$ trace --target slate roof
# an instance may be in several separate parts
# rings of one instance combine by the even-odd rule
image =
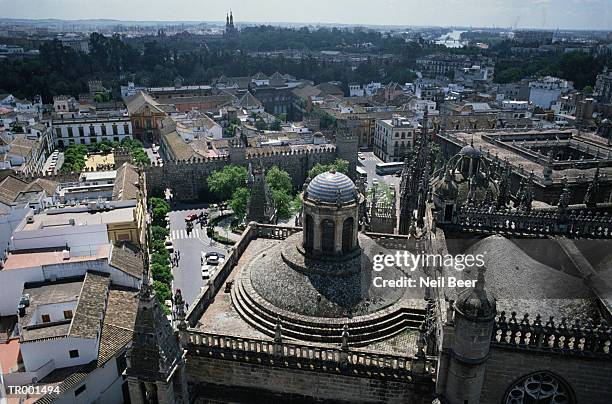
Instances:
[[[243,108],[259,108],[263,105],[262,104],[250,91],[247,91],[240,99],[237,104],[238,107]]]
[[[10,144],[10,149],[9,153],[15,155],[16,155],[26,158],[36,146],[38,141],[24,138],[15,138]]]
[[[126,162],[122,166],[117,169],[117,174],[116,176],[112,194],[112,200],[117,200],[121,201],[128,200],[137,200],[139,193],[139,188],[135,185],[139,183],[140,176],[138,172],[134,166]]]
[[[259,72],[252,76],[253,81],[254,80],[267,80],[268,78],[264,73],[260,72]]]
[[[57,369],[43,379],[40,383],[59,383],[59,394],[51,393],[40,398],[36,403],[41,404],[53,403],[60,396],[80,385],[89,375],[95,369],[103,366],[111,359],[121,354],[132,339],[138,303],[137,291],[110,290],[108,296],[108,304],[104,318],[97,360],[84,365],[69,368]]]
[[[101,322],[104,317],[110,281],[108,274],[87,272],[84,279],[80,293],[76,309],[73,317],[68,336],[79,338],[94,339],[98,337],[98,333],[101,326]]]
[[[321,94],[322,92],[319,88],[309,85],[307,85],[303,87],[299,87],[292,90],[292,93],[299,98],[303,99],[307,99],[309,97],[317,96]]]
[[[28,183],[17,178],[9,175],[0,182],[0,202],[4,204],[9,205],[15,201],[20,193],[24,191],[27,187]]]
[[[315,87],[320,90],[323,94],[336,95],[343,96],[344,94],[342,90],[337,86],[333,84],[328,82],[324,82],[317,85]]]
[[[140,254],[135,246],[131,246],[126,242],[122,243],[116,243],[112,246],[109,259],[110,261],[110,265],[122,271],[139,279],[142,279],[144,270],[144,264],[142,255]]]
[[[149,108],[155,112],[165,112],[159,103],[151,96],[143,91],[139,91],[139,92],[132,96],[125,99],[126,106],[130,115],[135,114],[141,114],[145,106],[149,106]]]

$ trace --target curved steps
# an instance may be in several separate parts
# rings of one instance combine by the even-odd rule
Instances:
[[[239,275],[231,288],[231,299],[234,307],[245,321],[252,326],[270,337],[274,337],[277,319],[281,318],[283,330],[283,337],[288,338],[323,343],[341,343],[344,323],[340,321],[333,325],[307,321],[282,315],[254,299],[246,291]],[[361,321],[356,317],[350,320],[349,327],[349,344],[356,346],[364,346],[379,341],[387,339],[399,333],[407,328],[418,329],[425,317],[425,309],[400,309],[378,316],[369,316]]]

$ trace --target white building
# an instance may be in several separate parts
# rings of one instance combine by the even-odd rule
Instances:
[[[415,136],[418,130],[418,124],[417,122],[398,115],[393,115],[392,119],[384,120],[377,120],[374,135],[374,146],[373,150],[375,155],[385,162],[402,162],[410,150],[414,146]]]
[[[365,90],[358,84],[350,84],[349,87],[349,93],[350,97],[363,97],[365,93]]]
[[[111,141],[120,142],[125,139],[133,139],[133,133],[132,124],[129,117],[123,113],[115,115],[105,114],[98,114],[93,116],[77,114],[69,117],[66,115],[53,119],[52,126],[54,141],[55,146],[63,147],[73,144],[86,144],[99,143],[104,141],[113,142]]]
[[[2,379],[6,386],[23,386],[35,383],[50,384],[58,387],[44,399],[57,403],[82,403],[99,402],[120,403],[125,401],[126,382],[122,375],[126,367],[125,356],[126,348],[132,338],[138,305],[137,289],[120,288],[108,274],[88,270],[79,276],[61,280],[47,280],[24,285],[18,308],[19,318],[18,326],[20,356],[14,368],[3,370]],[[35,395],[30,397],[35,400],[41,397]]]
[[[49,248],[32,252],[22,251],[15,251],[8,254],[0,271],[0,281],[3,286],[3,292],[0,296],[0,316],[12,315],[16,313],[23,286],[29,282],[43,282],[53,280],[59,280],[84,275],[88,270],[92,270],[108,274],[113,282],[118,285],[130,288],[139,288],[142,278],[142,262],[139,266],[134,264],[138,258],[137,254],[118,244],[107,243],[96,248],[90,253],[82,253],[78,254],[70,250],[54,249]]]
[[[550,108],[562,94],[569,92],[572,88],[572,84],[565,80],[558,78],[548,76],[541,79],[529,83],[530,90],[529,101],[536,106],[546,109]]]

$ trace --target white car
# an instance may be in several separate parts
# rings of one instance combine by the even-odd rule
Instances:
[[[214,272],[214,266],[205,264],[206,265],[202,265],[201,270],[203,279],[209,279],[213,276]]]

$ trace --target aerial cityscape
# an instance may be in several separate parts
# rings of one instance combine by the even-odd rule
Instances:
[[[612,400],[612,2],[538,1],[346,2],[210,2],[108,1],[0,0],[0,259],[0,404],[35,403],[223,403],[608,404]]]

